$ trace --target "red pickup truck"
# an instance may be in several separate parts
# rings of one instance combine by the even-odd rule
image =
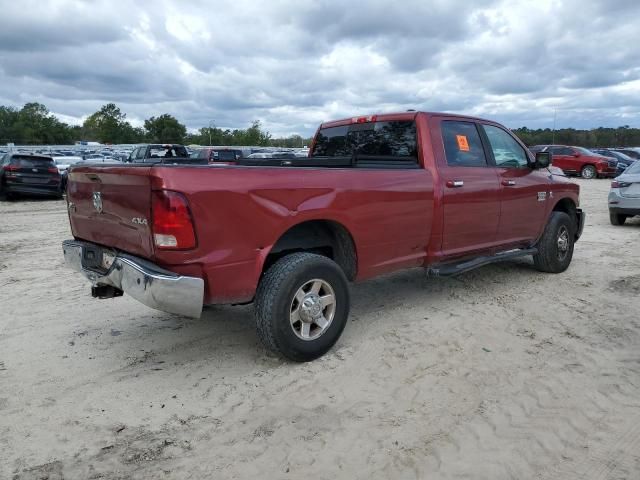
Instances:
[[[571,262],[575,241],[580,237],[586,216],[579,207],[579,186],[549,172],[549,152],[533,155],[507,128],[488,120],[439,113],[407,112],[352,118],[321,124],[307,158],[242,159],[235,165],[140,164],[73,167],[70,173],[67,195],[69,217],[74,239],[62,243],[66,263],[90,279],[94,297],[106,298],[128,294],[152,308],[198,318],[204,305],[253,303],[258,334],[267,347],[294,361],[307,361],[321,356],[335,344],[346,324],[349,311],[349,281],[363,280],[401,269],[422,267],[433,276],[454,275],[489,263],[531,255],[538,270],[555,273],[564,271]]]

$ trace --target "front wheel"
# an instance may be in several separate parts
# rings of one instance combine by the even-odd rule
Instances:
[[[319,255],[308,253],[293,253],[280,259],[269,268],[261,280],[256,293],[254,312],[258,335],[264,345],[271,350],[291,360],[299,362],[311,361],[323,355],[335,344],[345,327],[349,311],[349,293],[348,282],[342,269],[330,259]]]
[[[586,165],[581,169],[581,174],[582,178],[587,179],[591,179],[596,178],[597,174],[597,172],[596,168],[592,165]]]
[[[553,211],[543,234],[538,244],[538,253],[533,256],[535,267],[541,271],[551,273],[559,273],[565,271],[569,266],[573,256],[575,237],[575,224],[567,213]]]

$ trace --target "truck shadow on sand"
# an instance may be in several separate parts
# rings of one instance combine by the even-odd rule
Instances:
[[[220,306],[206,307],[200,320],[160,313],[160,326],[154,314],[154,321],[139,325],[144,331],[127,340],[140,343],[128,347],[144,353],[130,359],[129,367],[145,365],[163,370],[163,364],[177,364],[194,361],[214,361],[217,368],[241,364],[248,368],[257,362],[275,367],[287,362],[272,354],[263,347],[257,336],[253,319],[253,304],[239,306]],[[351,321],[358,321],[362,327],[373,314],[379,316],[389,310],[388,322],[392,328],[397,320],[392,313],[394,309],[423,304],[427,309],[431,304],[449,301],[470,302],[469,293],[480,293],[488,301],[505,293],[505,288],[516,283],[526,288],[527,283],[538,281],[547,274],[537,272],[529,259],[521,259],[483,267],[452,278],[427,277],[423,268],[399,272],[351,286],[351,319],[346,328],[348,332]],[[118,326],[111,325],[112,331],[120,333]],[[126,339],[122,336],[118,336],[118,343]],[[144,350],[153,346],[153,351]]]

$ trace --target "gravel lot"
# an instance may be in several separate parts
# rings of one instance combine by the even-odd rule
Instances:
[[[608,180],[580,181],[587,224],[570,269],[560,276],[537,273],[529,259],[486,267],[451,280],[427,279],[421,271],[409,271],[353,286],[352,318],[337,346],[324,358],[309,364],[290,364],[270,355],[259,345],[252,323],[252,306],[208,308],[198,321],[152,311],[127,297],[101,301],[90,299],[88,282],[63,266],[60,242],[70,236],[64,202],[35,200],[0,203],[0,479],[285,478],[309,478],[632,479],[640,479],[640,220],[621,228],[609,225],[606,199]]]

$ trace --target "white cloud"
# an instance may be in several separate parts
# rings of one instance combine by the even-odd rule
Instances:
[[[41,101],[64,120],[75,123],[107,102],[116,102],[136,125],[151,116],[170,112],[192,129],[208,125],[213,119],[220,127],[245,127],[258,118],[274,135],[311,134],[321,120],[408,108],[452,111],[490,117],[511,126],[547,127],[557,109],[559,126],[587,127],[629,125],[640,126],[640,57],[640,32],[635,21],[640,13],[640,4],[632,0],[581,2],[577,0],[511,1],[501,0],[473,2],[408,0],[392,5],[382,0],[342,2],[337,0],[293,1],[180,2],[173,0],[150,3],[141,0],[13,2],[0,0],[3,21],[0,30],[0,103],[18,106],[28,101]]]

